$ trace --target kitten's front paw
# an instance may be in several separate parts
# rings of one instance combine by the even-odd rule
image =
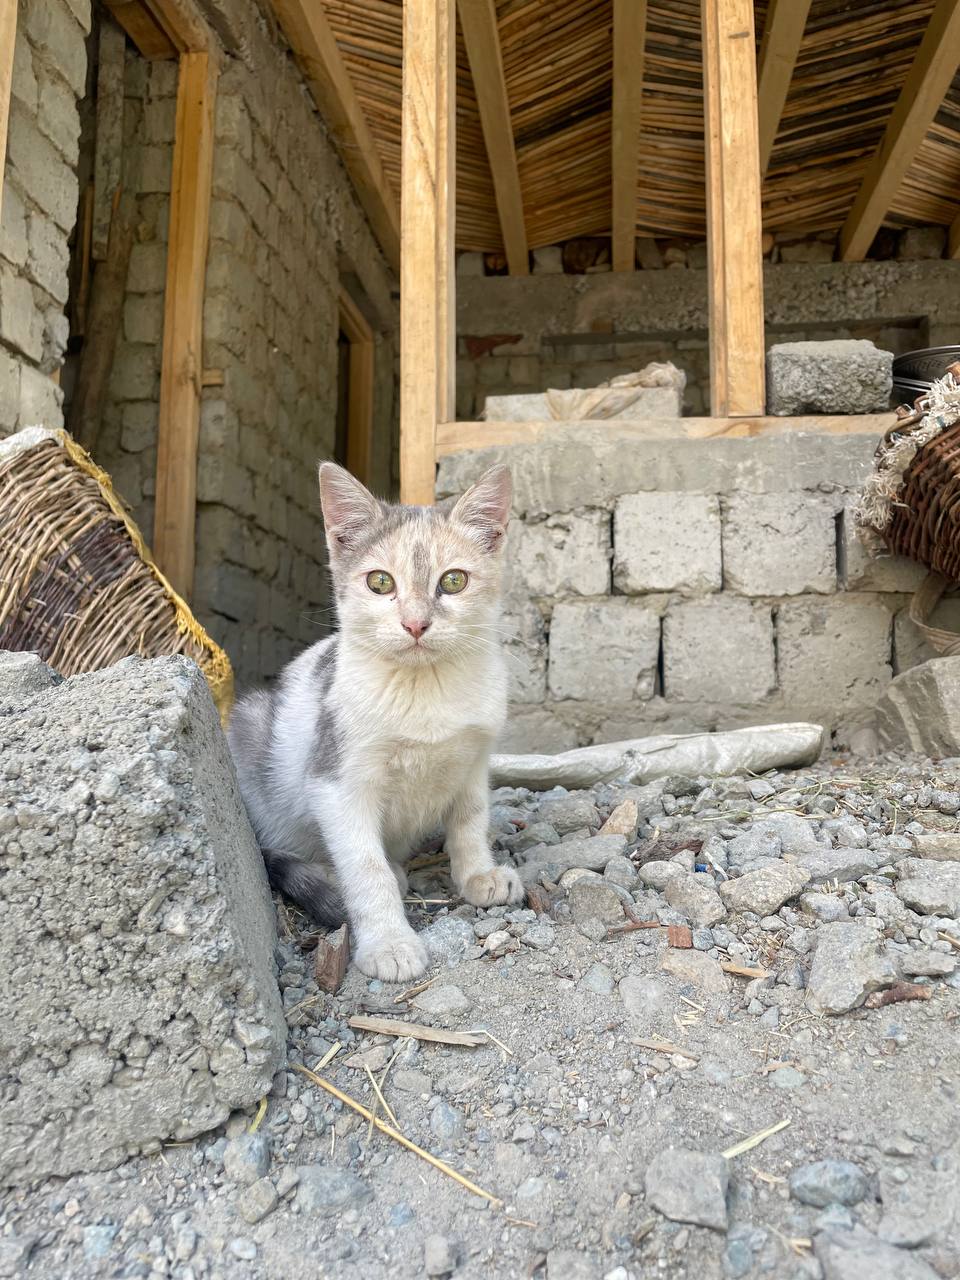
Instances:
[[[475,906],[482,907],[520,902],[524,897],[524,890],[518,874],[511,868],[499,866],[489,871],[475,874],[466,881],[461,894],[467,902]]]
[[[426,947],[412,930],[408,930],[380,938],[361,940],[358,944],[354,959],[357,966],[366,975],[390,983],[405,982],[417,977],[425,970],[429,962],[429,956]]]

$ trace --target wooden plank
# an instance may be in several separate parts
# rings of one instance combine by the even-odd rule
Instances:
[[[17,0],[0,0],[0,215],[2,215],[2,198],[13,69],[17,20]]]
[[[803,36],[810,7],[811,0],[771,0],[767,12],[759,55],[758,84],[758,115],[760,171],[763,175],[767,169]]]
[[[407,1022],[399,1019],[362,1015],[355,1015],[349,1018],[348,1023],[351,1027],[365,1032],[417,1039],[425,1041],[469,1047],[477,1047],[491,1043],[486,1032],[463,1032]]]
[[[434,493],[436,425],[451,416],[454,364],[453,235],[454,205],[454,31],[452,0],[406,0],[403,10],[404,32],[401,233],[402,241],[401,288],[400,461],[402,502],[430,505]]]
[[[192,0],[145,0],[150,13],[179,53],[210,51],[212,44],[210,30]]]
[[[106,6],[142,56],[150,61],[175,58],[177,54],[176,47],[141,0],[105,0]]]
[[[209,53],[185,53],[180,58],[170,209],[159,412],[154,551],[158,564],[180,594],[189,599],[193,583],[195,548],[196,478],[202,367],[202,316],[212,174],[217,64]]]
[[[91,253],[94,261],[103,261],[106,256],[115,193],[121,187],[122,175],[126,39],[125,31],[105,13],[99,28],[96,100],[96,121],[94,167],[94,199]]]
[[[864,259],[928,130],[933,122],[960,63],[960,0],[938,0],[876,152],[867,166],[860,188],[840,233],[840,260],[859,261]]]
[[[365,483],[369,483],[371,466],[374,400],[375,344],[373,331],[368,321],[348,293],[341,292],[339,304],[340,316],[340,327],[350,341],[347,440],[347,466],[351,473]]]
[[[604,420],[571,422],[551,421],[525,422],[452,422],[438,425],[436,457],[471,450],[548,442],[552,439],[575,440],[588,427],[615,440],[629,441],[728,438],[747,438],[805,432],[828,435],[860,434],[878,437],[895,423],[896,414],[890,412],[882,414],[785,417],[761,416],[727,417],[690,417],[637,422]]]
[[[611,149],[612,175],[612,265],[614,271],[634,271],[636,263],[637,186],[639,161],[639,136],[641,112],[646,24],[646,0],[613,0],[613,70]]]
[[[326,123],[378,241],[390,265],[398,270],[400,254],[399,214],[396,197],[388,182],[377,148],[320,0],[271,0],[275,13]]]
[[[504,73],[494,0],[459,0],[458,7],[465,45],[475,89],[486,151],[490,167],[509,274],[525,276],[529,274],[529,255],[512,123]]]
[[[762,414],[764,407],[764,345],[760,186],[758,154],[757,89],[752,0],[702,0],[702,28],[706,150],[711,389],[711,414],[722,417]]]

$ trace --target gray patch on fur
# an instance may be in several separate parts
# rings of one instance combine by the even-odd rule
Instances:
[[[368,529],[366,536],[352,539],[350,545],[341,547],[337,558],[340,563],[338,574],[346,570],[348,574],[353,566],[361,561],[376,544],[394,534],[401,528],[411,523],[422,523],[428,536],[430,527],[444,521],[445,517],[434,508],[394,506],[383,504],[383,518]]]
[[[327,697],[335,676],[339,637],[336,637],[317,657],[314,674],[317,681],[318,702],[310,767],[314,777],[337,774],[342,756],[342,735],[338,723],[335,709],[327,703]]]
[[[271,887],[301,908],[317,923],[337,928],[347,917],[339,892],[331,882],[327,873],[321,866],[303,861],[290,855],[263,849],[263,857]]]
[[[238,703],[231,714],[228,731],[228,740],[235,760],[242,760],[249,770],[262,777],[269,766],[273,742],[273,731],[276,712],[276,702],[273,694],[265,690],[258,690],[249,694]]]
[[[430,587],[430,577],[431,563],[429,549],[425,542],[417,542],[411,550],[411,564],[417,587],[425,593],[429,593]]]

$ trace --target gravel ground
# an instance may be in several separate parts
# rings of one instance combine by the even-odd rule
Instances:
[[[561,1280],[752,1277],[899,1280],[960,1276],[960,1127],[958,1123],[960,974],[960,761],[835,759],[806,771],[753,778],[671,778],[641,788],[604,785],[585,793],[498,791],[493,817],[501,857],[514,860],[532,891],[530,908],[480,911],[449,901],[449,881],[436,861],[412,874],[412,916],[426,932],[436,962],[429,987],[407,998],[351,969],[335,998],[317,991],[309,933],[281,906],[280,978],[290,1026],[289,1059],[260,1115],[234,1114],[225,1129],[194,1143],[169,1145],[118,1169],[0,1195],[0,1277],[278,1278],[459,1276]],[[377,1131],[294,1069],[315,1066],[340,1045],[321,1075],[364,1105],[374,1105],[370,1068],[403,1134],[499,1200],[490,1204]],[[395,1017],[434,1028],[489,1032],[475,1048],[372,1035],[347,1025],[356,1014]],[[737,1144],[778,1124],[780,1128],[738,1155]],[[873,1006],[888,992],[924,997]]]

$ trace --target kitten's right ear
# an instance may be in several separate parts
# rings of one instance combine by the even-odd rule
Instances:
[[[322,510],[328,546],[332,554],[341,549],[349,549],[359,537],[369,534],[370,526],[379,521],[382,514],[381,504],[368,490],[345,469],[331,462],[323,462],[319,470],[319,482]]]

